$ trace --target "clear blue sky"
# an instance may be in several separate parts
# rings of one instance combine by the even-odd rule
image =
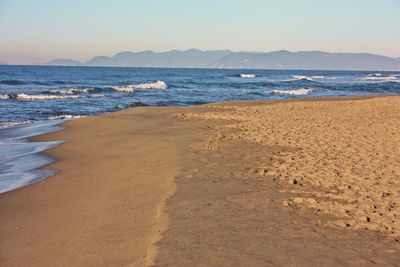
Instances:
[[[194,48],[205,49],[231,49],[237,51],[267,51],[285,49],[294,51],[303,50],[313,50],[355,52],[368,52],[400,57],[400,0],[197,0],[108,0],[0,0],[0,61],[25,64],[43,62],[53,58],[68,58],[84,60],[96,55],[112,55],[120,51],[154,50],[159,51]]]

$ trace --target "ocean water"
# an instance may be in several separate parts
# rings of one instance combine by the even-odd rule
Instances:
[[[41,169],[39,168],[53,162],[52,159],[44,155],[40,154],[40,152],[53,147],[61,143],[62,142],[28,142],[27,138],[36,135],[50,132],[60,130],[58,126],[62,121],[59,120],[49,121],[37,123],[33,123],[23,126],[22,125],[0,129],[0,193],[7,192],[42,180],[54,174],[54,171]]]
[[[48,142],[40,143],[30,143],[25,140],[29,136],[59,129],[55,126],[65,120],[96,114],[106,113],[137,106],[194,105],[227,100],[249,100],[297,98],[327,96],[341,96],[387,94],[400,94],[400,72],[321,71],[301,70],[258,70],[192,69],[130,68],[23,66],[0,66],[0,193],[8,191],[44,179],[53,173],[45,170],[37,170],[41,166],[48,164],[51,160],[37,153],[57,144]]]

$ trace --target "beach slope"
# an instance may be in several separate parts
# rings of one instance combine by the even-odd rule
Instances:
[[[37,137],[34,140],[65,140],[66,143],[46,152],[59,161],[47,167],[57,171],[56,175],[38,184],[0,195],[0,262],[5,266],[295,266],[397,266],[400,261],[399,233],[400,173],[400,96],[370,98],[337,98],[288,101],[255,101],[228,102],[192,107],[143,107],[101,116],[85,118],[65,123],[66,130]]]
[[[1,233],[0,252],[0,261],[2,266],[142,266],[151,262],[153,251],[150,245],[158,240],[159,234],[165,228],[167,218],[162,214],[164,200],[174,192],[174,178],[179,173],[180,157],[186,144],[192,136],[179,129],[183,123],[168,116],[170,109],[164,108],[137,108],[132,110],[96,117],[89,117],[65,123],[66,130],[37,137],[34,140],[62,140],[67,142],[46,153],[55,158],[57,162],[47,167],[57,171],[56,175],[42,182],[11,192],[0,195],[0,229]]]

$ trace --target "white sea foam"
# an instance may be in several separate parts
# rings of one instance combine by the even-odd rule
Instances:
[[[365,77],[361,78],[361,80],[368,81],[384,82],[388,82],[393,81],[395,82],[399,81],[396,76],[393,75],[385,76],[381,74],[375,74],[373,75],[369,75]]]
[[[337,77],[333,77],[319,76],[311,76],[312,79],[316,79],[327,80],[333,80],[337,79]]]
[[[384,74],[380,73],[374,73],[372,74],[368,74],[367,77],[379,77],[386,76]]]
[[[19,94],[9,94],[8,97],[12,99],[29,101],[42,100],[62,99],[71,98],[79,98],[79,96],[71,95],[67,95],[62,96],[58,95],[32,95],[21,93]]]
[[[61,115],[53,116],[49,117],[49,120],[69,120],[81,118],[86,116],[76,115],[71,115],[65,114],[67,115]]]
[[[26,120],[24,121],[20,121],[16,122],[10,121],[12,122],[1,122],[0,125],[0,129],[2,129],[12,127],[19,125],[23,125],[32,123],[32,121],[30,120]]]
[[[309,88],[300,88],[302,89],[292,90],[273,90],[272,92],[273,94],[286,95],[306,95],[312,92],[313,90]]]
[[[114,90],[121,92],[132,92],[136,90],[140,90],[157,89],[165,89],[168,87],[166,83],[163,81],[155,81],[157,82],[149,83],[135,84],[119,86],[116,86],[110,87]]]
[[[242,78],[255,78],[256,76],[256,74],[240,74],[239,76]]]
[[[318,76],[311,76],[311,79],[324,80],[335,80],[339,77],[334,77]]]
[[[49,93],[58,94],[68,94],[68,95],[80,93],[89,93],[91,89],[89,88],[67,88],[65,89],[57,89],[48,91]]]
[[[115,86],[109,87],[112,89],[119,92],[132,92],[136,90],[137,89],[132,86],[134,85],[127,85],[123,86]]]
[[[293,79],[298,80],[302,80],[313,81],[313,78],[308,76],[304,76],[296,75],[297,76],[292,76]]]
[[[9,99],[10,98],[9,95],[0,95],[0,99],[5,100],[5,99]]]

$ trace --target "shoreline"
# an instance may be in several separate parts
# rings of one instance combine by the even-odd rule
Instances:
[[[175,203],[175,198],[183,193],[178,191],[204,170],[193,171],[203,164],[200,160],[213,156],[197,150],[197,146],[206,141],[228,123],[220,119],[210,121],[199,118],[216,108],[229,109],[230,106],[245,107],[302,102],[309,103],[328,100],[333,102],[387,98],[399,98],[395,96],[374,96],[356,97],[309,98],[271,101],[232,101],[188,107],[137,107],[109,114],[88,117],[64,123],[62,131],[33,137],[29,140],[38,141],[66,140],[64,143],[43,153],[57,160],[53,163],[43,167],[53,169],[58,173],[44,181],[4,194],[0,194],[1,218],[1,229],[3,240],[10,237],[12,241],[8,246],[1,244],[1,259],[7,258],[10,263],[37,263],[46,264],[66,262],[75,266],[120,264],[136,266],[171,263],[167,252],[180,247],[172,241],[170,232],[175,230],[173,237],[179,240],[182,229],[173,224],[180,221],[180,216],[176,217],[179,207],[179,201]],[[32,245],[43,240],[44,236],[32,233],[44,233],[48,231],[49,235],[37,251],[33,248],[15,249],[22,246],[22,236],[27,235],[32,237]],[[232,148],[227,148],[220,158],[236,152],[235,147],[241,147],[250,154],[258,149],[234,143]],[[173,114],[192,114],[198,114],[196,118],[177,119]],[[26,227],[28,222],[37,222],[32,226],[28,226],[22,235],[15,231],[16,226]],[[105,252],[115,244],[119,244],[118,249]],[[389,246],[388,242],[378,242],[378,246]],[[137,186],[144,186],[145,190],[137,190]],[[122,176],[115,181],[109,177]],[[68,255],[79,256],[71,260]],[[197,183],[200,189],[206,185]],[[209,168],[218,174],[218,169]],[[332,234],[328,228],[325,234]],[[101,186],[95,182],[105,182]],[[65,221],[61,220],[58,216],[64,217]],[[218,144],[224,141],[217,140]]]
[[[187,106],[188,107],[202,107],[224,105],[258,105],[269,104],[286,103],[302,101],[335,101],[358,100],[369,99],[374,98],[395,96],[397,95],[375,95],[353,96],[340,96],[318,97],[312,97],[298,98],[279,100],[237,100],[217,102],[199,105]],[[18,137],[16,140],[20,140],[27,143],[32,143],[36,141],[46,142],[46,138],[40,138],[54,132],[65,130],[65,124],[71,121],[88,117],[84,115],[83,117],[75,119],[70,119],[62,121],[45,121],[24,125],[19,125],[2,129],[5,130],[11,130],[11,132],[19,128],[26,129],[32,126],[37,126],[49,124],[50,125],[47,130],[41,132],[35,133],[34,132],[26,133],[27,136]],[[43,164],[37,164],[36,168],[31,168],[28,173],[32,173],[36,171],[51,172],[53,174],[45,175],[38,182],[50,178],[56,174],[56,171],[46,168],[58,160],[45,152],[53,147],[47,148],[38,152],[32,153],[32,156],[43,156],[48,158],[50,162]],[[96,117],[107,116],[106,115],[130,110],[139,107],[133,107],[110,113],[102,113],[90,116],[89,117]],[[2,192],[0,194],[9,192],[37,183],[37,181],[33,181],[10,190]],[[54,148],[65,141],[63,140],[56,141],[52,141],[57,143]],[[178,106],[169,106],[172,108],[178,108]],[[158,106],[150,106],[154,108]]]
[[[46,142],[47,141],[37,142],[32,142],[30,138],[48,133],[60,131],[63,128],[58,126],[63,122],[55,120],[53,121],[44,121],[23,126],[19,125],[14,127],[0,129],[0,147],[4,153],[0,158],[0,194],[12,191],[46,179],[55,173],[50,170],[40,168],[50,164],[55,160],[41,152],[54,147],[62,143],[62,141]]]
[[[33,137],[33,141],[65,140],[66,142],[53,149],[44,152],[58,161],[43,168],[57,170],[56,175],[40,183],[31,185],[0,196],[1,216],[3,222],[1,232],[15,236],[7,243],[0,244],[2,252],[1,258],[8,256],[17,262],[10,261],[11,265],[21,261],[29,265],[37,257],[37,264],[55,263],[59,260],[77,266],[93,265],[94,261],[96,266],[131,263],[135,266],[151,262],[151,254],[156,253],[150,244],[157,241],[166,219],[162,212],[163,202],[174,190],[172,179],[178,173],[179,149],[171,145],[169,141],[178,142],[175,137],[161,136],[153,126],[163,124],[168,129],[167,108],[153,108],[151,112],[147,112],[145,107],[132,110],[81,119],[64,123],[64,131]],[[12,257],[13,253],[31,253],[29,246],[19,251],[12,246],[21,247],[19,236],[14,227],[19,224],[23,224],[27,218],[38,223],[26,227],[25,232],[50,231],[54,234],[45,243],[41,236],[36,236],[37,242],[32,238],[30,242],[42,244],[34,257],[27,259]],[[102,240],[116,239],[121,249],[108,254],[103,251],[106,244],[98,244],[88,248],[81,239],[84,235],[95,244]],[[64,258],[68,255],[60,242],[69,243],[68,248],[79,255],[82,250],[87,251],[75,259]],[[107,155],[92,155],[90,151],[100,146],[106,146]],[[119,121],[120,127],[108,127],[108,121]],[[55,205],[64,210],[61,215],[59,210],[49,206],[48,199]],[[59,225],[52,224],[67,216],[63,219],[70,222]],[[135,238],[125,237],[125,232],[132,232]],[[132,140],[130,133],[136,133],[136,140]],[[81,220],[86,221],[85,228],[79,224]],[[130,126],[132,116],[136,125]],[[102,164],[104,169],[98,168],[95,164]],[[97,183],[98,177],[103,177],[101,182]],[[94,213],[94,218],[85,213]],[[135,207],[131,214],[127,214],[133,207]],[[114,191],[118,196],[109,195]],[[91,176],[83,180],[78,178]],[[55,256],[62,254],[61,259]],[[26,209],[31,210],[25,215]],[[10,224],[4,223],[6,219]]]

